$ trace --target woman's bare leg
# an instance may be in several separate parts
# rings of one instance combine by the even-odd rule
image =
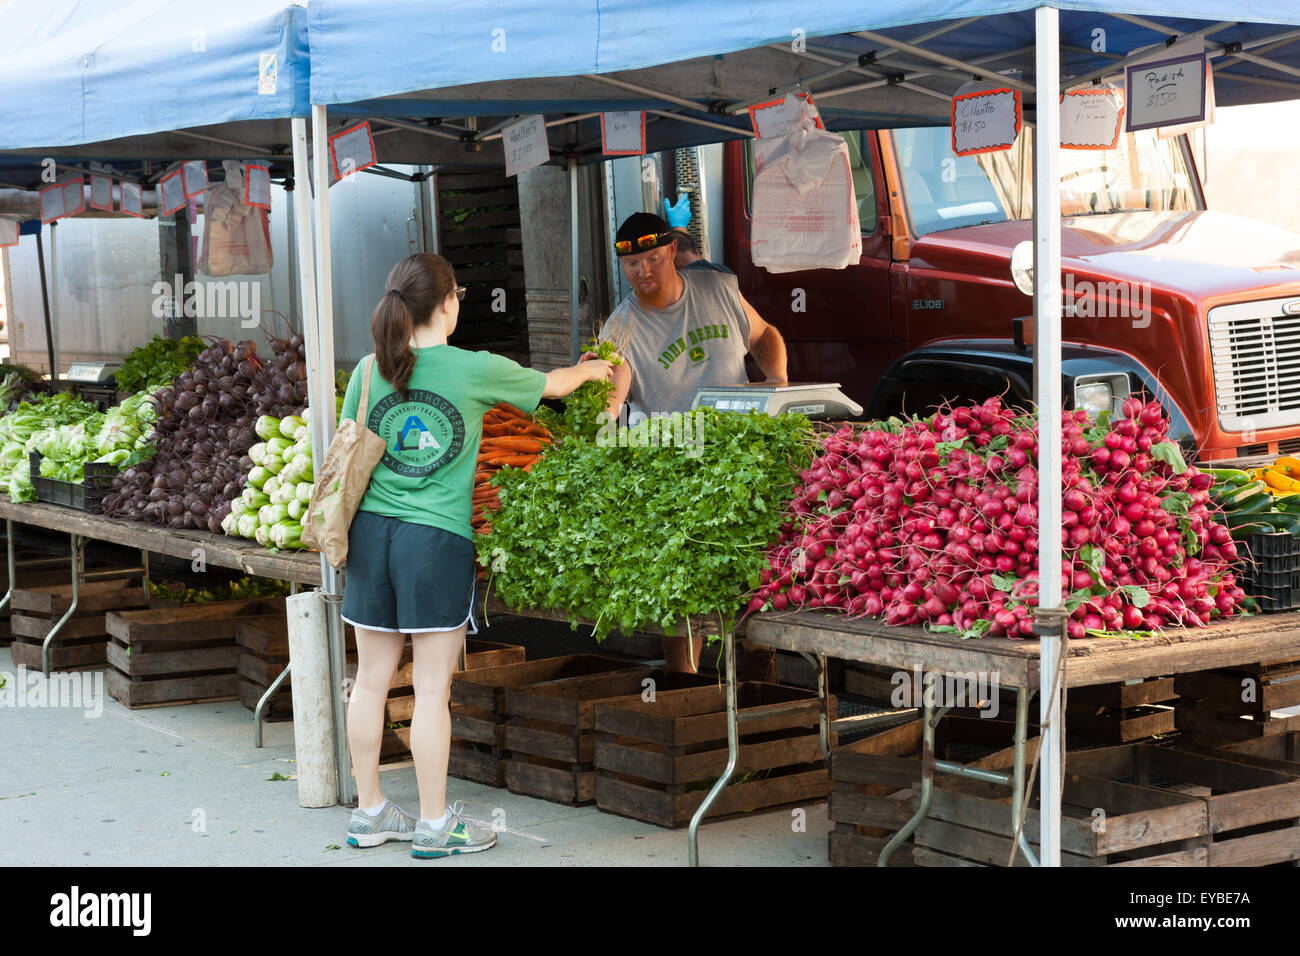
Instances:
[[[449,706],[451,683],[466,636],[466,626],[462,625],[454,631],[412,634],[414,653],[413,683],[416,699],[412,721],[410,738],[419,791],[422,819],[436,821],[444,815],[446,808],[447,773],[450,749],[451,727]]]
[[[387,695],[402,654],[406,635],[365,629],[358,626],[355,630],[358,654],[358,671],[348,705],[348,739],[358,791],[358,806],[364,808],[377,807],[383,800],[378,770]]]

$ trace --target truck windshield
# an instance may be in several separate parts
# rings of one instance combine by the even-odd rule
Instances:
[[[1032,127],[1025,126],[1011,150],[959,157],[952,152],[949,127],[906,128],[890,131],[903,182],[906,202],[913,229],[917,235],[974,225],[1032,218]],[[1061,150],[1061,215],[1073,216],[1142,210],[1192,210],[1199,206],[1178,138],[1159,139],[1153,130],[1122,134],[1114,150]]]

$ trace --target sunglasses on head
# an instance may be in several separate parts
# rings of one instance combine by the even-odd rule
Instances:
[[[647,234],[639,237],[634,240],[621,240],[614,243],[616,252],[622,256],[633,252],[634,248],[644,251],[655,248],[664,243],[664,241],[672,238],[672,232],[668,232]]]

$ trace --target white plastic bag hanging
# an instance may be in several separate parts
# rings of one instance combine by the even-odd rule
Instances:
[[[837,134],[818,129],[811,111],[805,106],[800,123],[785,135],[756,142],[756,170],[753,187],[752,262],[774,273],[826,268],[839,269],[858,262],[861,256],[861,232],[847,143]]]
[[[225,182],[209,185],[205,194],[203,249],[197,268],[198,273],[210,276],[222,276],[234,274],[259,275],[269,273],[273,263],[266,209],[245,204],[244,170],[241,163],[224,160]]]

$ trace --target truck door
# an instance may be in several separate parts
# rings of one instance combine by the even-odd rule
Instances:
[[[788,373],[791,381],[839,381],[846,393],[865,407],[879,379],[898,351],[891,329],[889,280],[890,236],[887,199],[879,185],[884,181],[875,132],[854,131],[842,134],[848,144],[863,236],[861,262],[842,270],[812,270],[774,275],[751,264],[751,193],[754,171],[751,143],[726,143],[724,183],[725,203],[725,262],[736,271],[742,293],[765,319],[776,326],[785,339],[789,360]],[[751,378],[760,377],[751,360]]]

